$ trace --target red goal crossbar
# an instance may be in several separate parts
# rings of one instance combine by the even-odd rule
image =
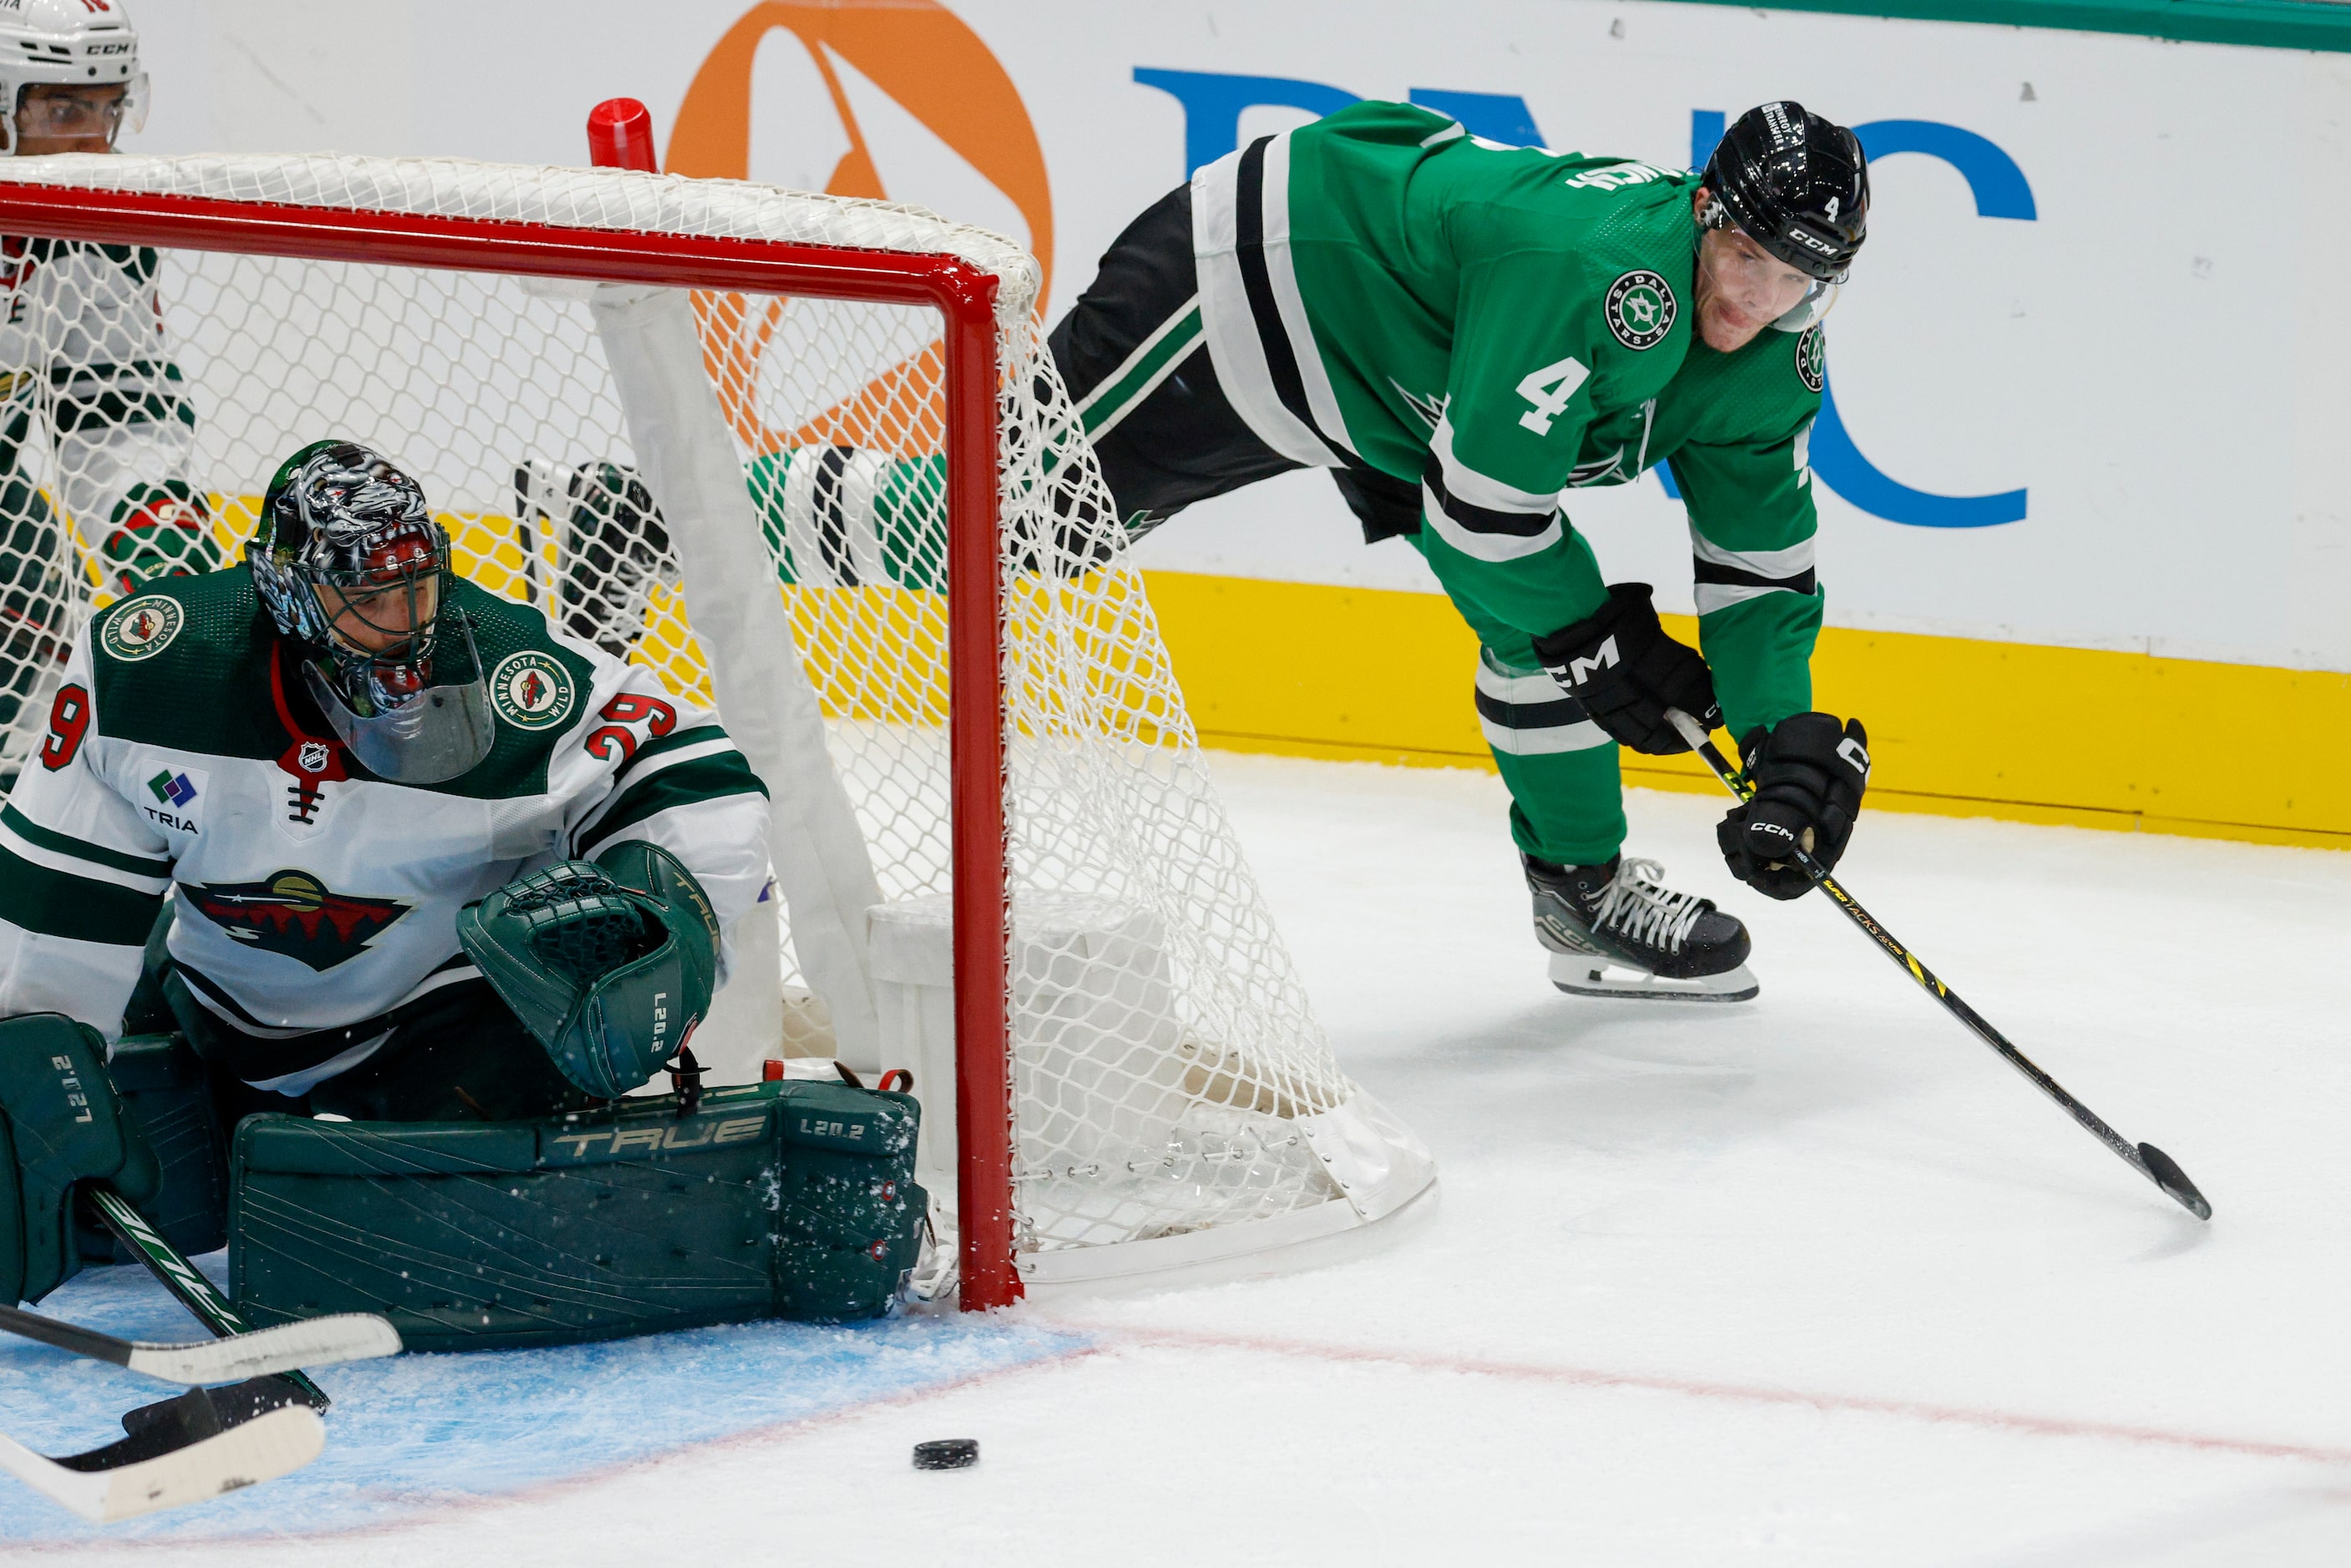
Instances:
[[[660,234],[0,182],[0,234],[308,259],[934,307],[944,317],[953,937],[962,1306],[968,1311],[1008,1305],[1022,1294],[1013,1259],[1012,1157],[1001,579],[998,550],[997,278],[950,255],[893,253],[715,236]]]

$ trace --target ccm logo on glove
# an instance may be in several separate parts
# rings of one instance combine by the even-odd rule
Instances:
[[[1741,742],[1740,751],[1755,794],[1726,816],[1718,829],[1719,844],[1733,874],[1770,897],[1785,900],[1800,896],[1813,886],[1809,875],[1786,857],[1792,845],[1809,854],[1824,871],[1834,868],[1851,835],[1870,769],[1865,731],[1858,719],[1841,722],[1823,712],[1794,714],[1773,727],[1752,728]]]
[[[1698,652],[1667,635],[1651,602],[1652,588],[1645,583],[1612,584],[1608,602],[1591,617],[1534,641],[1535,651],[1556,683],[1580,702],[1587,716],[1613,739],[1647,755],[1674,755],[1689,748],[1665,716],[1667,708],[1679,708],[1711,730],[1720,720],[1708,668]]]

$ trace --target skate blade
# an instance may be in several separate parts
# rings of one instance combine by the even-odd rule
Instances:
[[[1583,996],[1722,1003],[1750,1000],[1759,994],[1760,983],[1744,965],[1716,975],[1683,978],[1662,977],[1631,965],[1594,955],[1554,953],[1550,956],[1549,973],[1552,985],[1562,992]]]

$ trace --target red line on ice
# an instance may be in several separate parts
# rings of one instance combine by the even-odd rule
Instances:
[[[1344,1346],[1254,1336],[1124,1327],[1065,1319],[1060,1326],[1115,1336],[1133,1345],[1173,1349],[1223,1350],[1508,1379],[1550,1382],[1574,1386],[1640,1390],[1730,1402],[1853,1412],[2043,1436],[2101,1438],[2190,1449],[2339,1464],[2351,1463],[2351,1449],[2232,1437],[2109,1422],[1999,1411],[1865,1396],[1813,1393],[1768,1386],[1438,1354],[1407,1350]]]

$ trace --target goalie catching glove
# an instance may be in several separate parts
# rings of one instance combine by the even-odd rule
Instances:
[[[1850,839],[1871,768],[1865,731],[1859,719],[1840,722],[1827,713],[1807,712],[1789,716],[1771,727],[1755,727],[1741,742],[1741,757],[1755,794],[1725,816],[1718,830],[1719,843],[1733,874],[1765,895],[1786,901],[1799,897],[1813,886],[1809,875],[1787,856],[1791,847],[1800,847],[1825,870],[1833,870]]]
[[[1690,749],[1665,716],[1668,707],[1690,714],[1710,731],[1721,722],[1710,674],[1701,654],[1667,634],[1657,616],[1647,583],[1621,583],[1609,586],[1609,601],[1592,616],[1533,642],[1534,650],[1556,682],[1580,703],[1590,719],[1614,740],[1647,755],[1675,755]]]
[[[719,925],[706,896],[690,872],[667,850],[630,840],[604,851],[593,862],[568,861],[517,878],[483,901],[465,906],[456,921],[460,944],[569,1082],[595,1099],[616,1099],[646,1083],[680,1051],[709,1008],[718,971]]]

